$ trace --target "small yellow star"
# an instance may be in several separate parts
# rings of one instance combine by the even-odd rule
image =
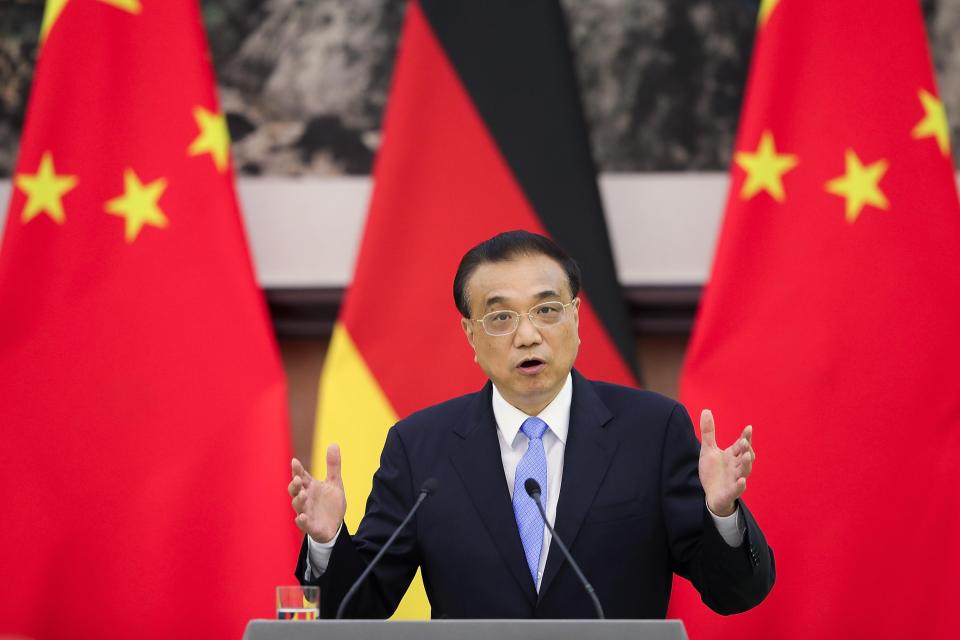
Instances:
[[[758,25],[761,27],[765,26],[769,16],[781,0],[762,0],[758,14]]]
[[[65,7],[68,0],[49,0],[46,2],[41,29],[41,43],[45,41],[46,37],[53,25],[57,20]]]
[[[886,197],[880,189],[878,184],[889,167],[889,163],[882,159],[868,166],[864,166],[853,149],[847,149],[845,156],[846,171],[844,175],[828,181],[825,186],[826,192],[846,198],[846,219],[849,224],[855,222],[864,206],[868,204],[883,210],[889,209],[889,203]]]
[[[917,139],[929,137],[935,138],[942,154],[946,157],[949,153],[949,129],[945,109],[942,103],[937,97],[923,89],[917,92],[925,113],[924,118],[912,129],[912,138]]]
[[[52,153],[48,151],[43,154],[36,174],[30,174],[20,173],[15,176],[15,185],[27,195],[27,200],[21,215],[21,221],[25,224],[43,212],[58,224],[62,225],[65,221],[65,214],[61,198],[68,192],[77,186],[78,180],[75,175],[57,175],[55,170]]]
[[[213,113],[201,106],[194,107],[193,114],[200,131],[199,135],[193,141],[188,149],[188,155],[193,156],[210,153],[218,171],[223,172],[227,169],[229,154],[229,133],[223,112]]]
[[[140,0],[99,0],[101,2],[129,12],[136,14],[142,11]]]
[[[45,6],[45,10],[41,27],[41,43],[44,42],[49,32],[58,19],[69,0],[48,0]],[[101,2],[126,11],[130,13],[137,14],[143,10],[139,0],[98,0]]]
[[[748,173],[740,194],[742,200],[748,200],[761,191],[765,191],[778,202],[783,202],[785,198],[782,176],[796,166],[798,162],[797,156],[789,154],[777,154],[772,132],[768,130],[762,134],[761,139],[756,151],[752,153],[743,151],[735,153],[734,157],[735,163]]]
[[[105,205],[105,209],[108,213],[125,218],[125,238],[128,243],[132,243],[136,238],[144,225],[149,225],[160,228],[168,226],[168,220],[157,204],[167,186],[166,180],[161,178],[145,185],[141,181],[132,169],[125,169],[124,174],[124,194],[108,201]]]

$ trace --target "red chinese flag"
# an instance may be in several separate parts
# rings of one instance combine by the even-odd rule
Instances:
[[[783,0],[763,3],[746,99],[731,171],[732,183],[712,275],[703,300],[682,377],[681,397],[691,410],[714,409],[722,435],[732,438],[746,424],[754,424],[758,461],[745,496],[776,552],[777,583],[768,599],[752,612],[722,620],[706,611],[686,584],[678,588],[671,614],[685,619],[692,638],[943,638],[957,635],[953,606],[960,594],[960,489],[955,477],[960,464],[960,284],[960,214],[944,109],[937,95],[918,1]]]
[[[4,556],[0,592],[0,631],[38,638],[238,638],[250,617],[272,617],[274,585],[290,582],[297,540],[285,494],[290,453],[284,380],[262,298],[256,287],[234,193],[225,120],[219,109],[199,11],[194,0],[49,2],[41,47],[0,255],[0,496],[0,546]]]

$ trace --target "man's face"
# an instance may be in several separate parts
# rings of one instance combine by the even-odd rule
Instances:
[[[463,319],[462,327],[475,353],[475,360],[508,402],[529,415],[536,415],[558,394],[575,361],[579,344],[578,328],[579,318],[577,305],[567,306],[561,323],[543,328],[535,326],[527,315],[529,308],[544,302],[557,301],[570,304],[571,298],[567,276],[559,263],[544,255],[520,256],[508,261],[481,264],[472,274],[466,285],[472,318],[478,320],[493,311],[510,310],[520,313],[519,326],[513,334],[490,337],[479,322]]]

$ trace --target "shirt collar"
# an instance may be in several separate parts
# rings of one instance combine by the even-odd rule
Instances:
[[[559,440],[565,444],[568,431],[572,398],[572,376],[569,372],[563,386],[557,395],[537,416],[547,424],[550,430]],[[523,423],[529,416],[506,401],[494,383],[492,393],[492,407],[497,426],[506,443],[512,445]]]

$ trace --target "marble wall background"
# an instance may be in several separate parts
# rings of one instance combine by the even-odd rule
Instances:
[[[379,141],[379,130],[404,9],[402,0],[202,0],[202,5],[220,84],[221,101],[228,114],[238,169],[246,175],[333,175],[369,173]],[[570,34],[595,154],[601,171],[725,171],[731,151],[754,31],[758,0],[561,0],[568,14]],[[12,171],[36,50],[43,0],[0,0],[0,177]],[[960,0],[926,0],[922,1],[942,95],[953,126],[953,140],[960,134]]]

